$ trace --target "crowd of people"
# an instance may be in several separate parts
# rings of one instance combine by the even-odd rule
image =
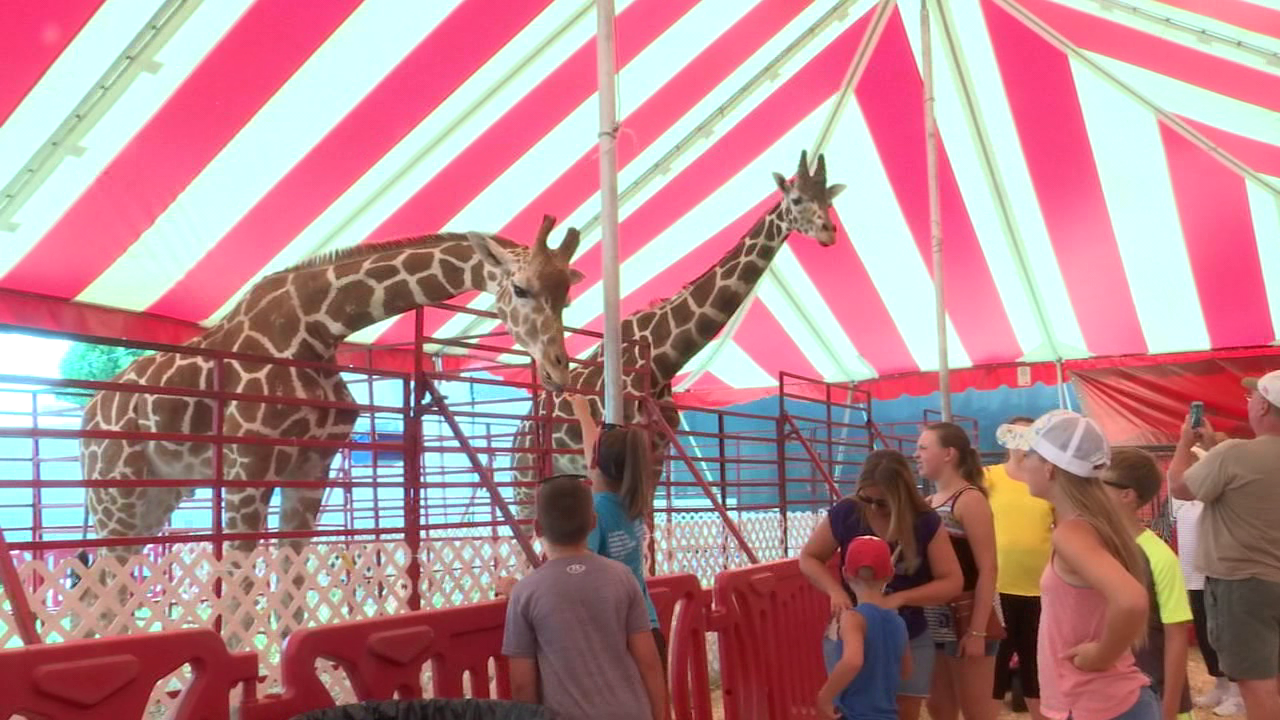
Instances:
[[[917,720],[926,706],[930,720],[993,720],[1015,680],[1033,720],[1169,720],[1189,718],[1193,703],[1186,675],[1192,635],[1216,684],[1197,704],[1223,716],[1245,711],[1250,720],[1280,720],[1280,493],[1273,485],[1280,472],[1280,375],[1279,371],[1246,382],[1248,416],[1256,438],[1226,441],[1206,420],[1188,415],[1166,475],[1149,452],[1111,448],[1097,423],[1072,411],[1054,410],[1036,419],[1017,417],[997,429],[997,440],[1008,452],[1004,463],[985,468],[966,431],[947,422],[927,426],[911,459],[896,450],[875,450],[865,459],[853,494],[835,503],[818,523],[799,556],[800,570],[830,601],[831,620],[819,643],[829,676],[814,700],[820,717],[854,720]],[[510,588],[503,652],[509,658],[512,699],[547,705],[567,718],[666,718],[664,641],[644,581],[641,546],[654,488],[647,439],[639,428],[596,427],[582,400],[576,399],[590,475],[547,477],[537,492],[535,528],[546,549],[546,563]],[[1142,514],[1167,485],[1176,499],[1178,553],[1142,523]],[[932,493],[920,492],[917,477],[927,481]]]

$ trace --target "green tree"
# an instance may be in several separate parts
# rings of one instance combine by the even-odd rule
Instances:
[[[80,342],[75,342],[70,346],[60,362],[61,375],[65,379],[96,381],[108,381],[115,377],[137,358],[149,352],[145,350]],[[87,405],[93,392],[82,390],[57,394],[60,399],[82,406]]]

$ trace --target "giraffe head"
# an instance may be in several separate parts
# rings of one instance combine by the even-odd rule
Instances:
[[[791,230],[813,237],[824,247],[834,245],[836,238],[836,227],[829,214],[831,202],[846,186],[842,184],[827,185],[825,159],[822,153],[818,155],[816,167],[811,175],[807,159],[807,151],[802,151],[794,182],[777,173],[773,174],[783,197],[783,213]]]
[[[584,279],[582,273],[569,266],[579,242],[579,231],[569,227],[562,243],[555,249],[548,248],[548,237],[556,221],[550,216],[544,216],[537,238],[530,248],[515,248],[499,243],[492,236],[468,232],[468,237],[477,253],[496,278],[489,284],[496,299],[495,313],[506,326],[516,343],[528,351],[539,367],[541,383],[549,390],[559,393],[569,381],[568,355],[565,347],[562,314],[568,304],[570,287]]]

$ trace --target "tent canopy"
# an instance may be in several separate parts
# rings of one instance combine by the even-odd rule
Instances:
[[[545,212],[584,230],[576,266],[585,272],[565,324],[600,330],[601,311],[594,8],[584,0],[331,0],[313,4],[290,0],[68,0],[13,4],[0,31],[0,299],[0,322],[167,341],[215,320],[260,276],[320,251],[443,230],[490,230],[527,243]],[[954,367],[1273,345],[1280,314],[1280,14],[1260,0],[931,0],[950,363]],[[830,179],[850,186],[833,204],[840,238],[832,248],[795,235],[727,330],[685,368],[680,388],[721,391],[772,386],[780,369],[835,381],[936,370],[939,354],[932,293],[918,0],[902,0],[886,9],[871,0],[619,0],[617,22],[621,271],[624,314],[675,292],[713,263],[777,200],[771,172],[791,173],[801,149],[825,151]],[[426,328],[439,338],[491,330],[489,320],[432,311]],[[388,344],[412,337],[403,317],[359,333],[355,341]],[[868,56],[855,87],[843,93],[860,50]],[[486,309],[488,297],[461,299]]]

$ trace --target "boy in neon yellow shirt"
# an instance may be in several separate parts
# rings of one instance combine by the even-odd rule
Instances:
[[[1185,583],[1177,555],[1163,540],[1142,524],[1138,511],[1158,496],[1165,478],[1151,454],[1132,448],[1121,448],[1112,450],[1111,462],[1101,479],[1128,522],[1139,546],[1148,560],[1150,575],[1148,586],[1151,602],[1147,644],[1135,652],[1138,665],[1152,680],[1152,688],[1161,699],[1163,720],[1191,720],[1191,700],[1186,674],[1190,627],[1193,619]]]

